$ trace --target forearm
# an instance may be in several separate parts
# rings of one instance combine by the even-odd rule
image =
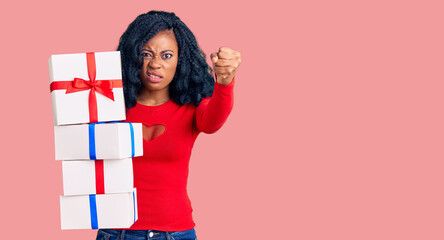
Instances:
[[[219,83],[215,83],[215,88],[212,97],[201,102],[196,111],[196,125],[198,130],[207,133],[212,133],[216,131],[221,128],[226,121],[233,107],[234,101],[233,92],[234,84],[235,80],[233,79],[228,85],[224,85]]]

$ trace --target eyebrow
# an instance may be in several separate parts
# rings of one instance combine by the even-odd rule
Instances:
[[[172,52],[174,53],[174,51],[167,49],[168,50],[164,50],[159,53]],[[149,52],[154,52],[152,50],[146,49],[141,49]]]

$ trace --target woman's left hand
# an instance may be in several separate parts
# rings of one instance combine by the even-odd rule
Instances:
[[[213,64],[213,69],[215,73],[217,78],[217,82],[220,84],[227,85],[231,83],[241,62],[241,56],[240,52],[234,50],[228,47],[220,47],[218,52],[213,53],[212,52],[210,56]]]

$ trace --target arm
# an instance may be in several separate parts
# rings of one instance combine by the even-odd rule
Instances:
[[[233,98],[234,78],[228,85],[224,85],[216,82],[214,92],[211,98],[204,98],[197,108],[195,112],[195,123],[198,131],[201,131],[207,133],[213,133],[220,129],[227,119],[233,107]]]
[[[215,88],[212,97],[210,98],[203,99],[197,108],[195,114],[195,121],[197,129],[206,133],[212,133],[218,130],[225,122],[233,107],[233,97],[234,77],[241,62],[241,56],[239,52],[227,47],[220,47],[218,52],[210,54],[216,78]]]

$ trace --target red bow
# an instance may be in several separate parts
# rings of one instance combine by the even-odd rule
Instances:
[[[87,67],[88,71],[89,81],[80,78],[76,78],[72,81],[60,81],[52,82],[50,86],[50,91],[57,90],[66,89],[66,94],[82,91],[90,90],[89,99],[89,107],[90,123],[98,122],[97,110],[97,106],[96,91],[106,97],[114,101],[114,96],[112,91],[113,87],[123,87],[122,81],[121,79],[115,80],[96,80],[96,70],[95,57],[94,52],[86,53],[87,59]]]

